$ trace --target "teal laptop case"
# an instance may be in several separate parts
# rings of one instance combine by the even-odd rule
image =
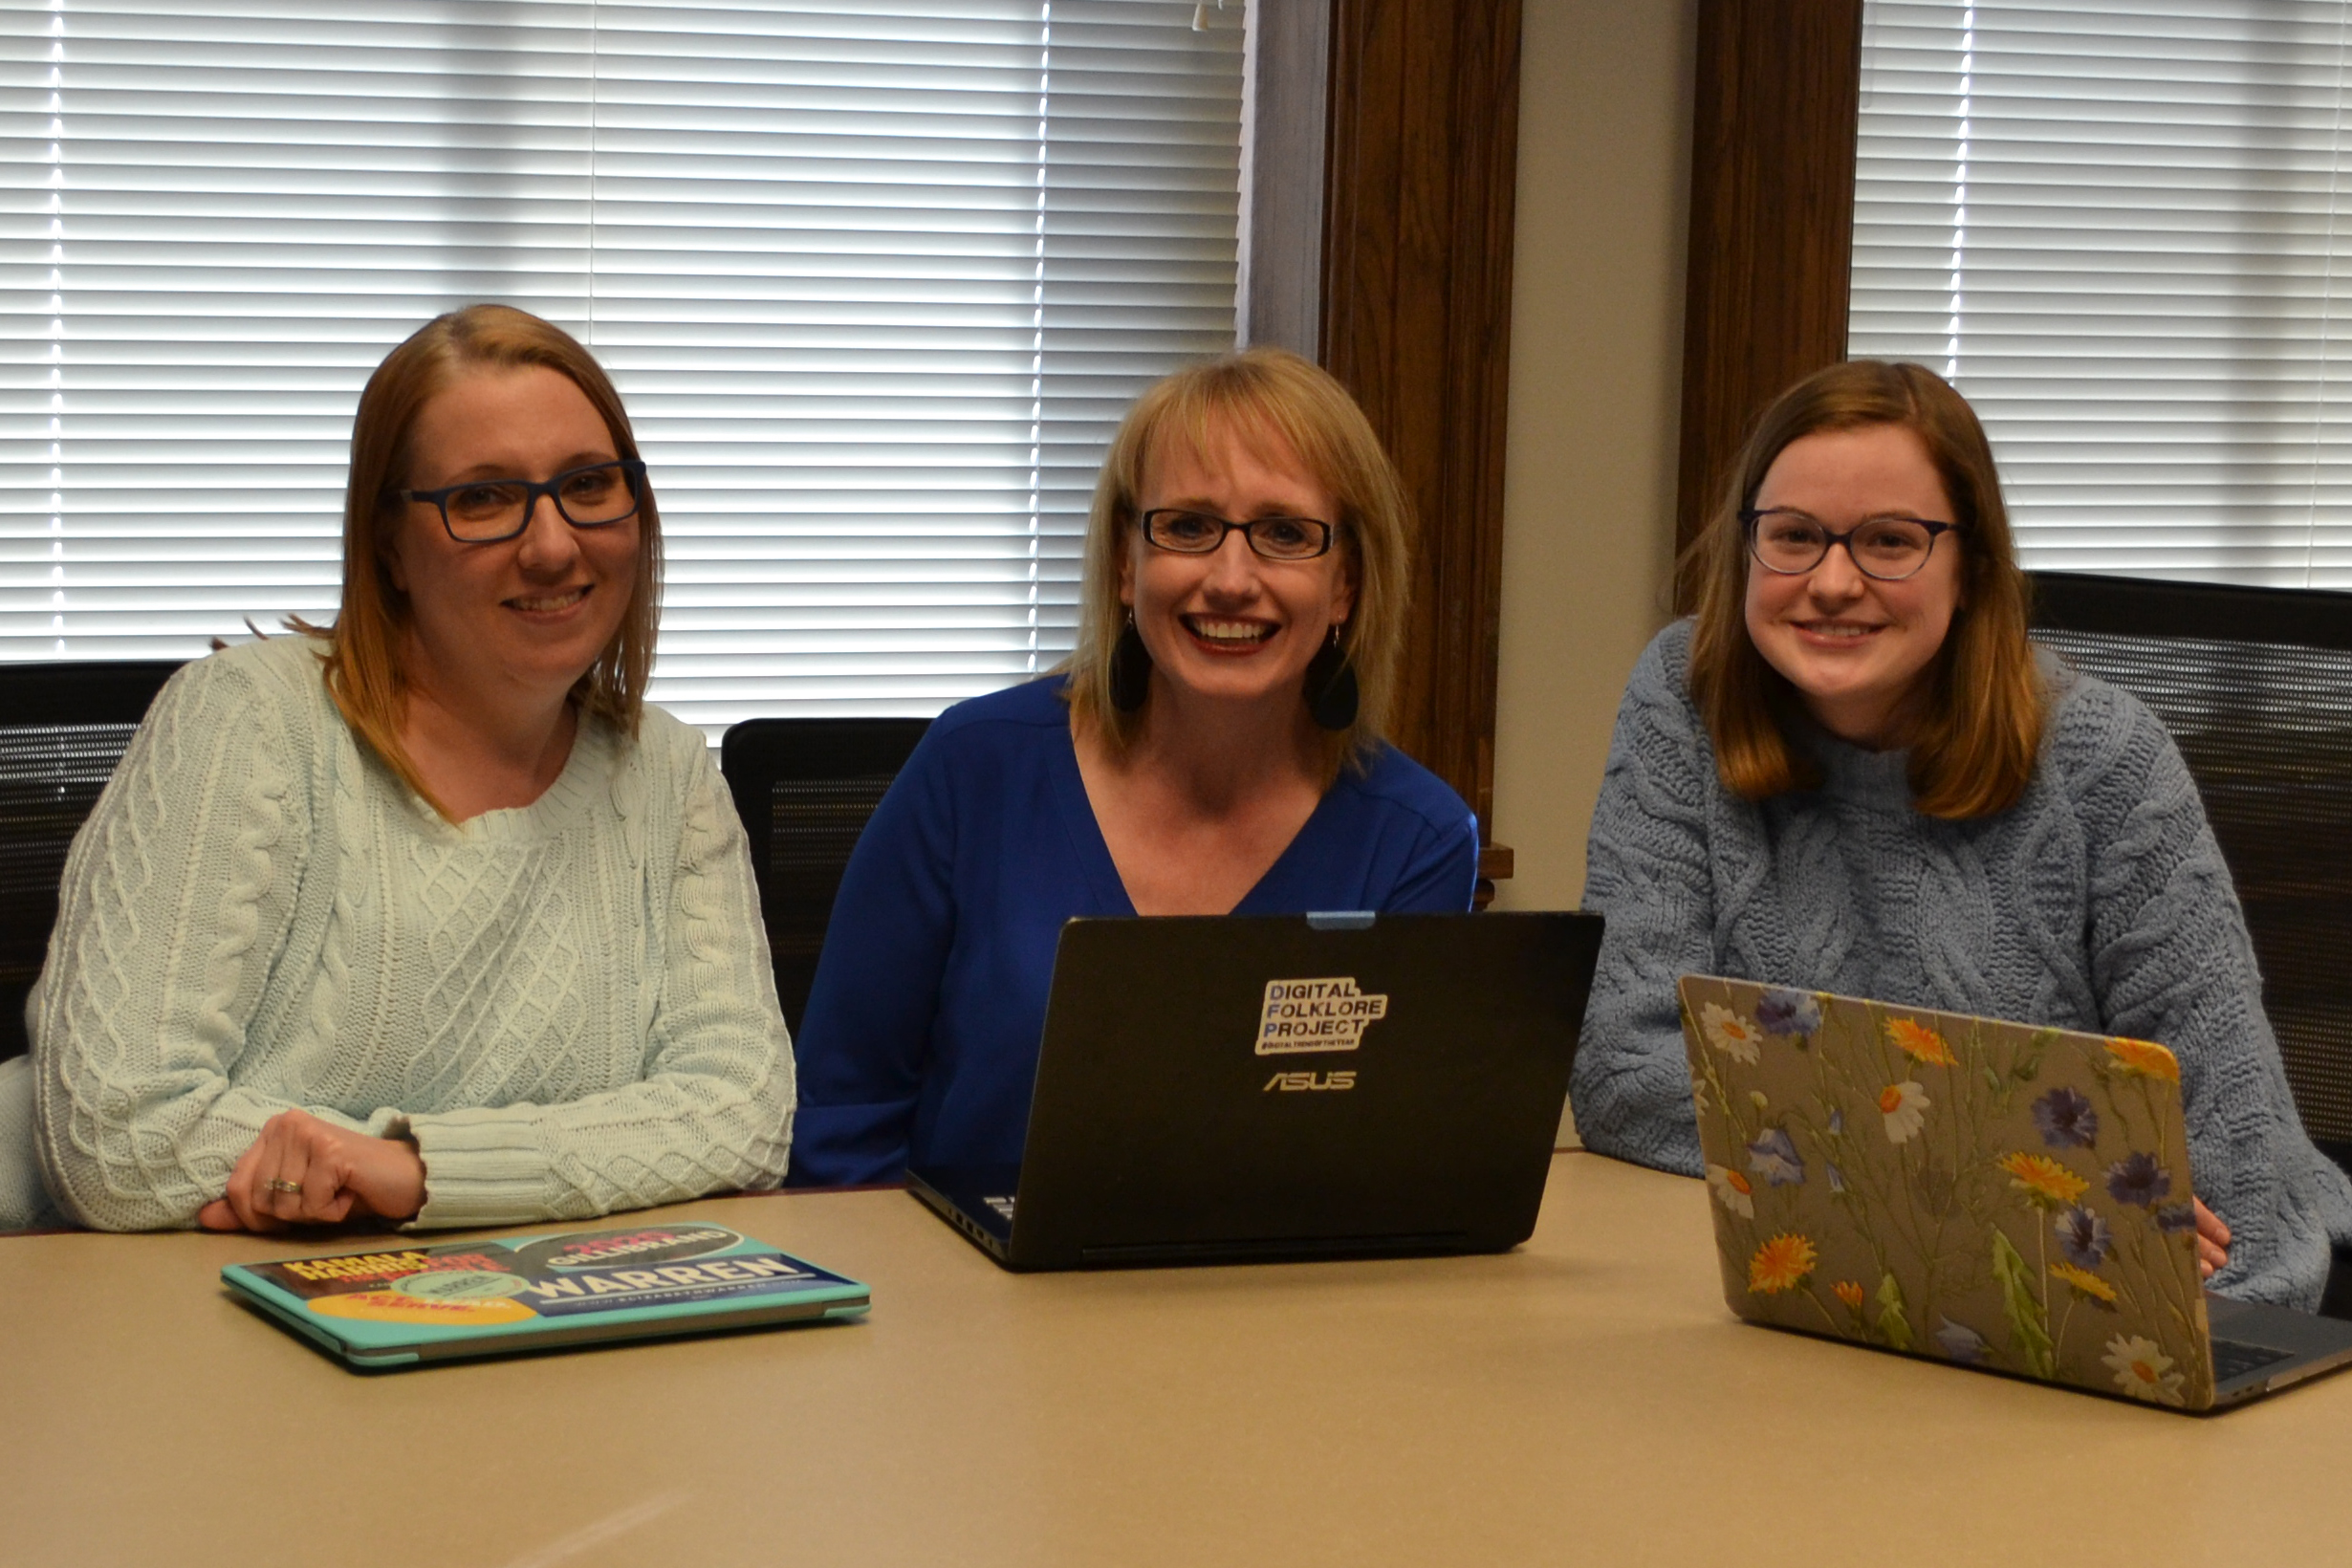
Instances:
[[[869,1309],[868,1287],[714,1223],[646,1224],[551,1234],[374,1249],[366,1252],[225,1267],[222,1282],[242,1299],[357,1368],[394,1368],[439,1361],[853,1317]]]

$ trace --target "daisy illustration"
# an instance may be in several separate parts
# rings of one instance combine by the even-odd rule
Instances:
[[[1886,1135],[1891,1143],[1901,1145],[1919,1133],[1924,1124],[1926,1111],[1933,1105],[1919,1082],[1907,1079],[1885,1087],[1879,1098],[1879,1106],[1883,1115]]]
[[[1739,1172],[1721,1165],[1710,1164],[1705,1167],[1708,1184],[1726,1209],[1744,1218],[1753,1218],[1753,1185],[1746,1176]]]
[[[2115,1387],[2136,1399],[2178,1408],[2185,1405],[2181,1389],[2184,1375],[2173,1369],[2173,1361],[2163,1353],[2155,1342],[2142,1336],[2117,1335],[2108,1341],[2102,1361],[2114,1372]]]
[[[1757,1062],[1764,1033],[1756,1024],[1732,1011],[1712,1002],[1703,1008],[1702,1024],[1703,1032],[1710,1044],[1743,1065],[1753,1065]]]

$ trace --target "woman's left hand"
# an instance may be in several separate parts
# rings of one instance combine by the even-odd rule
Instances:
[[[425,1199],[425,1168],[415,1143],[403,1139],[384,1139],[344,1129],[297,1108],[274,1115],[231,1171],[226,1196],[204,1206],[197,1220],[208,1230],[275,1231],[295,1225],[337,1224],[356,1214],[405,1221],[419,1211]]]
[[[2193,1201],[2201,1278],[2209,1278],[2228,1265],[2228,1248],[2232,1235],[2230,1230],[2199,1198]]]

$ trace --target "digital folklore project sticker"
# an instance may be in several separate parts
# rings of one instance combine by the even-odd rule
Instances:
[[[1265,987],[1254,1050],[1258,1056],[1296,1053],[1352,1051],[1360,1048],[1364,1030],[1386,1015],[1390,997],[1384,993],[1364,993],[1353,977],[1272,980]]]

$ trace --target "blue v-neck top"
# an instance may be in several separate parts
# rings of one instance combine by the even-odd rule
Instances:
[[[808,1186],[898,1181],[907,1165],[1011,1165],[1020,1159],[1059,929],[1068,918],[1135,915],[1082,784],[1058,676],[964,702],[938,718],[877,809],[850,860],[838,897],[796,1049],[800,1099],[792,1139],[791,1182]],[[1366,772],[1345,769],[1289,846],[1232,912],[1258,915],[1314,910],[1462,911],[1471,904],[1478,844],[1472,813],[1446,784],[1403,753],[1383,745]]]

